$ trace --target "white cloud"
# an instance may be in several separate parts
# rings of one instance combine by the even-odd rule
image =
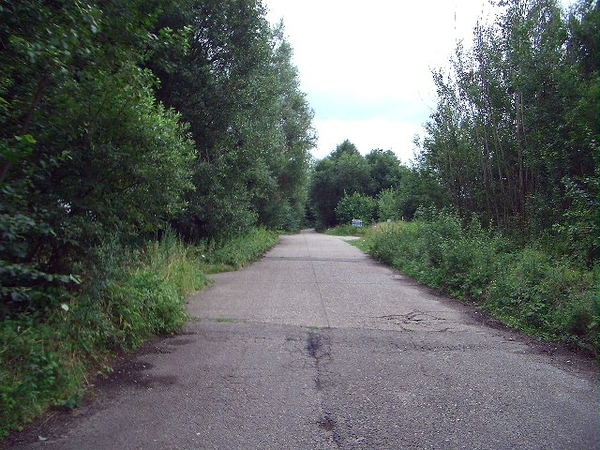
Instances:
[[[375,148],[392,149],[406,163],[412,158],[414,133],[422,134],[422,127],[435,103],[431,69],[444,66],[454,50],[457,40],[464,39],[470,42],[472,31],[478,17],[489,14],[488,0],[438,0],[420,1],[390,0],[372,0],[368,2],[349,0],[263,0],[263,4],[270,10],[268,17],[274,23],[283,18],[287,36],[294,50],[294,63],[299,69],[302,89],[315,112],[315,124],[319,137],[319,143],[312,155],[320,159],[335,149],[336,145],[348,139],[356,145],[363,154]]]
[[[319,133],[319,147],[313,152],[313,156],[318,159],[325,157],[346,139],[350,140],[363,155],[374,149],[393,150],[407,164],[413,155],[413,148],[412,141],[415,133],[420,133],[420,127],[407,122],[390,120],[386,118],[370,119],[342,120],[338,119],[320,120],[315,120],[315,125]]]

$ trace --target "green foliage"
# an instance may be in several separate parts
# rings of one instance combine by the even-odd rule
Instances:
[[[76,407],[82,397],[89,376],[106,364],[111,354],[137,349],[150,336],[176,333],[186,321],[185,298],[209,283],[205,273],[239,268],[258,258],[277,242],[277,233],[263,229],[256,229],[247,235],[219,245],[191,247],[186,245],[171,232],[167,230],[160,241],[152,242],[136,250],[124,251],[116,239],[108,239],[94,252],[98,266],[92,269],[95,274],[82,293],[62,298],[60,303],[41,311],[13,313],[0,321],[0,434],[0,440],[11,430],[31,420],[50,407]]]
[[[81,397],[81,384],[85,375],[80,365],[72,358],[70,344],[63,339],[69,334],[68,324],[64,321],[69,312],[58,306],[46,320],[41,320],[39,316],[31,315],[22,315],[12,318],[6,318],[0,322],[0,400],[0,439],[4,437],[10,429],[30,420],[50,406],[70,405]]]
[[[401,182],[406,169],[400,162],[395,154],[390,150],[384,151],[380,149],[374,149],[364,157],[370,168],[370,176],[371,180],[368,194],[373,197],[378,195],[382,190],[391,189],[398,186]]]
[[[138,269],[127,276],[123,283],[113,285],[107,294],[106,302],[107,314],[115,321],[114,328],[120,331],[115,337],[119,342],[119,347],[128,350],[136,349],[149,337],[159,334],[169,334],[175,332],[184,324],[186,317],[181,298],[175,289],[150,270]]]
[[[3,51],[0,57],[0,222],[2,228],[1,269],[10,280],[3,284],[2,307],[12,308],[16,299],[30,301],[35,294],[51,303],[52,289],[77,290],[75,268],[88,263],[90,249],[109,237],[126,244],[159,233],[168,220],[189,240],[224,239],[245,233],[258,223],[289,230],[302,226],[307,194],[308,150],[313,146],[312,114],[299,88],[297,73],[291,62],[291,48],[283,37],[283,29],[271,30],[259,2],[211,2],[201,5],[183,0],[176,2],[71,2],[60,7],[34,0],[7,5],[0,10]]]
[[[565,260],[554,260],[546,254],[534,249],[526,248],[509,260],[509,264],[501,277],[497,277],[490,286],[489,297],[486,307],[499,317],[520,328],[533,332],[543,333],[551,338],[558,336],[571,341],[589,346],[597,344],[598,320],[598,311],[595,302],[598,293],[594,286],[593,274],[577,268]]]
[[[2,282],[0,286],[0,318],[14,310],[26,310],[30,308],[44,308],[52,305],[56,306],[67,293],[68,289],[73,289],[81,282],[80,277],[72,274],[63,274],[54,272],[51,267],[46,267],[42,265],[32,264],[31,259],[32,247],[42,240],[51,240],[55,238],[56,234],[47,222],[43,221],[44,215],[39,213],[32,216],[14,212],[14,206],[23,204],[26,200],[8,187],[0,188],[0,195],[6,200],[4,204],[0,204],[0,278]]]
[[[441,208],[449,204],[451,199],[447,192],[432,172],[422,167],[404,167],[392,151],[373,150],[364,157],[350,141],[344,141],[327,157],[315,163],[312,170],[309,203],[309,213],[314,216],[314,224],[317,229],[328,228],[352,219],[342,210],[342,217],[337,214],[336,209],[342,198],[356,194],[376,199],[376,211],[372,212],[356,212],[372,220],[412,219],[418,207],[436,207]]]
[[[252,229],[248,234],[237,236],[224,242],[217,244],[213,242],[204,245],[202,248],[206,249],[205,259],[204,262],[210,266],[206,269],[210,272],[220,271],[237,270],[258,259],[270,248],[274,246],[278,241],[278,234],[263,227]]]
[[[149,72],[124,65],[118,73],[107,77],[103,74],[94,74],[93,78],[63,87],[58,101],[60,105],[69,105],[72,99],[85,95],[86,99],[73,105],[63,115],[64,124],[60,130],[53,130],[53,144],[44,144],[48,152],[54,144],[70,141],[80,150],[71,152],[69,159],[48,174],[47,184],[56,179],[62,179],[61,189],[55,188],[53,193],[69,206],[70,220],[74,220],[93,234],[98,232],[87,218],[91,216],[96,223],[101,223],[106,231],[118,230],[123,233],[148,233],[158,230],[166,218],[173,217],[184,209],[183,193],[194,189],[190,181],[195,153],[185,127],[180,124],[178,115],[155,102],[152,91],[153,77]],[[103,164],[92,164],[101,159]]]
[[[346,195],[351,195],[355,193],[366,194],[370,184],[370,175],[368,163],[351,142],[346,141],[336,147],[329,157],[319,161],[313,167],[310,196],[311,202],[318,219],[317,228],[330,227],[338,224],[335,209],[342,198]]]
[[[153,93],[156,77],[140,66],[148,55],[149,27],[157,4],[141,6],[141,2],[103,2],[102,6],[77,1],[56,5],[38,1],[13,3],[0,11],[4,50],[0,57],[0,124],[0,149],[0,229],[1,233],[0,264],[4,276],[0,308],[4,314],[29,308],[42,310],[60,303],[60,297],[80,290],[76,269],[87,264],[91,256],[91,249],[108,236],[116,236],[122,242],[153,234],[162,228],[165,220],[181,212],[185,205],[183,194],[192,188],[190,181],[194,150],[185,126],[181,124],[179,116],[156,102]]]
[[[376,201],[370,197],[356,192],[351,195],[345,195],[338,203],[335,209],[336,217],[339,223],[344,224],[348,224],[354,219],[362,220],[364,224],[370,224],[374,220],[376,209]]]
[[[312,173],[310,192],[310,201],[312,209],[317,217],[317,228],[326,228],[348,220],[345,213],[341,220],[336,214],[336,208],[341,200],[346,196],[357,194],[365,196],[376,197],[380,190],[390,188],[401,179],[402,169],[397,158],[389,151],[374,150],[365,157],[360,154],[354,144],[346,140],[341,144],[326,158],[315,163]],[[374,216],[373,212],[365,213],[370,221]]]
[[[551,251],[558,249],[573,256],[584,265],[589,265],[598,260],[600,244],[600,221],[598,216],[600,209],[600,195],[598,191],[599,177],[588,177],[581,180],[562,179],[565,187],[565,201],[570,204],[569,208],[565,209],[561,221],[553,226],[553,237],[556,241],[546,247]],[[561,242],[564,247],[560,246]]]
[[[85,292],[57,299],[58,303],[40,310],[11,313],[0,321],[0,394],[3,400],[0,410],[0,438],[9,430],[30,419],[52,406],[76,406],[85,387],[89,371],[103,363],[110,352],[137,349],[148,337],[158,334],[169,334],[178,331],[187,318],[184,305],[185,296],[207,285],[207,279],[200,270],[202,261],[191,248],[185,246],[169,232],[161,242],[148,244],[142,251],[125,252],[112,240],[95,252],[104,264],[98,269],[92,282],[87,284]]]
[[[438,105],[425,127],[426,133],[420,144],[419,167],[435,175],[450,197],[453,206],[464,219],[474,214],[526,245],[536,245],[544,238],[546,251],[559,257],[565,254],[590,268],[598,259],[598,145],[600,133],[598,119],[598,78],[599,2],[579,0],[566,15],[555,0],[536,0],[528,2],[511,0],[500,3],[503,8],[494,24],[474,29],[472,48],[458,46],[452,59],[450,72],[435,71],[432,76],[437,87]]]
[[[509,240],[482,228],[477,219],[465,224],[456,214],[426,210],[420,212],[414,222],[397,222],[381,225],[368,231],[362,248],[374,256],[417,280],[457,298],[475,302],[495,317],[507,324],[529,333],[551,340],[559,340],[585,348],[596,354],[600,351],[600,320],[598,274],[566,259],[557,259],[542,251],[528,246],[521,250]]]
[[[396,189],[398,214],[398,219],[411,220],[420,208],[434,208],[441,209],[452,204],[448,191],[442,186],[434,174],[421,168],[414,167],[409,170],[407,169],[403,175],[402,182]]]
[[[394,220],[401,219],[400,210],[398,203],[398,197],[396,191],[390,188],[391,189],[385,189],[379,192],[376,199],[377,205],[378,217],[380,221]]]
[[[164,10],[159,23],[176,31],[190,29],[187,50],[181,49],[179,53],[166,52],[149,64],[161,80],[158,98],[178,111],[188,123],[198,151],[193,180],[196,190],[186,197],[189,205],[185,214],[173,223],[188,240],[198,242],[204,239],[227,239],[246,232],[258,224],[276,228],[298,228],[302,222],[307,194],[307,173],[310,148],[314,147],[314,132],[311,125],[312,112],[299,88],[298,74],[291,62],[292,54],[291,47],[285,40],[282,26],[271,30],[260,2],[245,0],[209,0],[201,3],[180,0]]]
[[[379,220],[383,221],[388,220],[412,220],[417,212],[418,208],[443,208],[451,203],[448,193],[430,173],[419,168],[411,168],[401,167],[401,180],[395,187],[380,191],[377,198],[378,202]]]

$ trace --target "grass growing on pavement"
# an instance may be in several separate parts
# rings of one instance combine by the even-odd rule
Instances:
[[[125,249],[114,243],[107,243],[97,250],[97,263],[93,275],[88,274],[80,292],[57,298],[54,304],[41,311],[26,310],[3,317],[0,323],[0,441],[12,430],[18,429],[51,408],[74,408],[79,404],[88,385],[88,380],[99,372],[109,371],[108,361],[120,352],[136,350],[151,336],[176,333],[187,320],[185,301],[190,294],[203,288],[208,282],[207,273],[239,268],[258,258],[278,241],[278,233],[258,228],[249,234],[228,242],[186,246],[173,233],[167,232],[159,242],[151,242],[137,249]]]
[[[218,323],[236,323],[237,321],[236,319],[226,318],[217,318],[216,321]]]

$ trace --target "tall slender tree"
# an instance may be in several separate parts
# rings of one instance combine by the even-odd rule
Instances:
[[[590,222],[582,212],[583,204],[589,212],[598,206],[592,201],[597,191],[591,180],[597,180],[598,147],[597,94],[598,79],[597,54],[591,51],[591,43],[598,39],[598,2],[582,0],[573,9],[567,19],[555,0],[509,0],[502,3],[504,11],[493,25],[475,28],[472,48],[466,50],[459,45],[452,61],[450,74],[445,78],[439,71],[433,74],[438,90],[438,106],[427,125],[422,157],[423,165],[433,171],[451,194],[457,209],[463,213],[476,213],[520,237],[523,243],[545,234],[556,235],[574,227],[587,237]],[[590,254],[597,254],[597,244],[585,237]],[[568,243],[581,240],[572,233],[564,237]],[[576,215],[582,223],[573,223]]]

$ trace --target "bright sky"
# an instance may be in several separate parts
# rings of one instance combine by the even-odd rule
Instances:
[[[423,135],[423,126],[436,106],[435,89],[430,70],[446,67],[458,41],[463,40],[465,47],[471,47],[473,30],[478,20],[487,23],[493,21],[496,10],[485,0],[262,0],[263,5],[269,10],[268,19],[274,24],[283,19],[287,37],[294,50],[294,63],[299,71],[302,90],[315,113],[314,124],[319,138],[318,145],[312,155],[321,160],[346,139],[354,143],[363,155],[374,149],[393,150],[404,163],[408,163],[413,156],[415,134]],[[574,0],[561,0],[562,7],[567,8]]]
[[[319,137],[318,146],[312,153],[318,159],[325,157],[347,138],[354,143],[363,155],[374,149],[393,150],[405,164],[413,157],[413,139],[415,134],[423,135],[423,126],[436,104],[431,69],[445,66],[453,53],[457,40],[464,39],[466,45],[470,46],[473,29],[479,17],[489,18],[491,9],[486,0],[263,0],[263,4],[269,11],[268,18],[274,24],[283,18],[286,35],[294,50],[294,63],[299,71],[302,91],[307,94],[307,100],[315,112],[314,124]]]

